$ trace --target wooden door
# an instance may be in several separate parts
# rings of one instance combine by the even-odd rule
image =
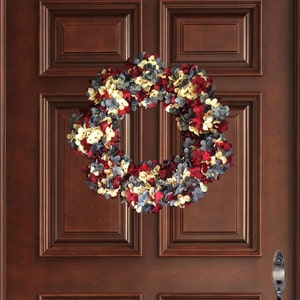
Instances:
[[[181,300],[185,299],[206,300],[267,300],[274,299],[271,276],[273,253],[280,248],[287,260],[285,299],[297,299],[297,242],[294,177],[295,149],[293,112],[296,96],[293,84],[296,73],[294,66],[294,11],[297,1],[287,0],[209,0],[83,0],[9,0],[2,7],[2,33],[6,32],[6,46],[0,49],[6,53],[6,67],[2,60],[1,72],[6,71],[6,82],[2,78],[1,85],[7,92],[1,94],[6,113],[1,114],[2,124],[6,126],[6,135],[2,135],[1,146],[4,152],[2,169],[6,200],[2,206],[2,269],[2,298],[9,300],[37,299],[41,300],[108,299],[118,300],[137,299]],[[215,79],[216,92],[231,108],[227,138],[233,145],[233,167],[224,174],[219,181],[211,184],[205,198],[185,209],[164,208],[159,214],[138,214],[119,203],[119,199],[106,200],[91,192],[85,183],[81,168],[87,164],[85,158],[74,154],[66,141],[70,115],[86,104],[85,91],[89,81],[105,65],[121,67],[128,56],[135,56],[142,50],[158,54],[170,67],[183,63],[196,63]],[[140,110],[122,121],[122,148],[137,161],[151,159],[164,160],[180,150],[179,136],[173,122],[159,106],[149,110]]]

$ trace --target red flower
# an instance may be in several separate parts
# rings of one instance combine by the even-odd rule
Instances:
[[[92,183],[97,183],[98,179],[97,178],[94,174],[89,174],[89,178]]]
[[[151,213],[156,213],[163,207],[161,205],[157,203],[153,208],[151,211]]]
[[[86,139],[82,139],[80,142],[83,147],[84,150],[88,152],[90,148],[90,145],[88,144]]]
[[[181,64],[180,69],[184,72],[182,73],[187,74],[189,71],[189,65],[187,64]]]
[[[133,176],[138,176],[138,171],[137,167],[133,164],[130,164],[127,172],[128,177],[132,175]]]
[[[111,76],[115,76],[119,74],[120,72],[119,70],[113,69],[109,67],[106,67],[105,70],[105,72],[99,74],[99,75],[103,82],[105,82],[107,78]]]
[[[94,151],[89,150],[87,154],[87,157],[90,158],[95,158],[95,156],[93,152]]]
[[[97,93],[96,96],[97,102],[100,102],[101,98],[101,97],[100,93]]]
[[[210,152],[205,151],[203,155],[203,160],[207,161],[211,161],[211,157],[209,153]]]
[[[160,178],[163,180],[165,180],[170,176],[171,172],[170,170],[166,169],[161,169],[159,172]]]
[[[119,186],[119,185],[121,177],[120,175],[116,175],[118,176],[114,177],[113,182],[113,186],[116,190]]]
[[[126,200],[130,205],[132,201],[133,202],[136,203],[138,199],[138,195],[136,193],[132,193],[128,190],[126,190]]]
[[[147,180],[149,181],[147,182],[151,185],[149,186],[154,186],[155,182],[156,182],[155,178],[151,178]]]
[[[203,158],[204,151],[203,151],[199,149],[200,150],[195,150],[192,155],[191,162],[196,165],[198,165],[202,162]]]
[[[228,125],[227,121],[222,121],[218,126],[218,131],[222,133],[226,131],[228,129]]]
[[[222,149],[226,151],[230,150],[232,146],[231,143],[230,143],[226,141],[222,142],[218,142],[217,145],[220,149]]]
[[[157,191],[155,195],[155,200],[156,202],[160,202],[164,197],[164,196],[163,192],[159,191]]]
[[[167,197],[167,200],[170,201],[174,198],[174,193],[170,193]]]
[[[105,132],[107,127],[110,127],[110,123],[109,125],[107,121],[103,121],[105,122],[101,122],[100,127],[102,132]]]
[[[193,82],[194,88],[194,92],[198,93],[199,94],[203,91],[207,92],[205,91],[207,90],[206,87],[207,87],[206,84],[207,84],[206,80],[199,75],[196,76],[191,79],[192,84]]]
[[[200,132],[202,128],[203,119],[202,121],[202,118],[193,118],[190,124],[192,127],[196,127]]]
[[[145,91],[142,90],[140,91],[136,94],[135,95],[137,101],[139,102],[143,101],[143,100],[147,95]]]
[[[165,90],[169,82],[168,78],[162,78],[154,85],[154,89],[159,91],[160,90]]]
[[[158,55],[156,54],[145,53],[144,57],[145,59],[149,59],[149,57],[153,55],[156,60],[158,57]]]
[[[201,168],[199,167],[190,167],[189,172],[190,170],[191,176],[191,177],[200,178],[202,177],[201,170]]]
[[[143,164],[139,166],[139,171],[150,171],[151,169],[151,168],[148,164],[144,162]]]
[[[131,108],[128,104],[128,106],[125,106],[123,110],[119,110],[118,113],[119,116],[126,115],[124,114],[129,114],[131,112]]]
[[[197,116],[202,117],[204,114],[204,105],[198,100],[194,100],[196,101],[191,102],[191,107],[192,107],[194,112]]]

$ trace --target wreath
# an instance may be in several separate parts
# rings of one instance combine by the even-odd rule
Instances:
[[[197,201],[205,195],[209,183],[219,178],[231,164],[232,157],[231,144],[226,140],[224,133],[227,129],[227,119],[230,108],[213,97],[214,88],[212,84],[213,80],[207,76],[204,70],[200,71],[196,65],[184,64],[172,69],[166,68],[158,56],[144,52],[134,58],[128,58],[123,71],[116,70],[111,68],[103,68],[96,77],[91,80],[87,92],[89,104],[88,108],[81,110],[79,115],[73,114],[71,118],[71,132],[67,137],[68,141],[74,150],[87,156],[90,162],[84,170],[86,181],[91,189],[106,198],[115,197],[119,194],[122,202],[127,202],[128,206],[134,209],[139,213],[155,213],[167,205],[183,208]],[[136,111],[138,107],[151,108],[161,102],[167,113],[172,114],[182,137],[182,153],[160,163],[155,160],[144,161],[137,164],[118,147],[120,140],[120,122],[125,115]]]

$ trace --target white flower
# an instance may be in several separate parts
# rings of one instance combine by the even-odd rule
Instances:
[[[88,99],[88,100],[92,101],[97,102],[96,95],[99,93],[95,90],[93,89],[95,88],[89,87],[87,91],[89,96]]]
[[[210,105],[213,107],[219,107],[220,105],[220,104],[217,98],[211,99],[209,98],[205,100],[205,104]]]
[[[200,188],[202,192],[206,193],[208,189],[206,185],[201,182],[200,183]]]
[[[175,79],[175,82],[174,79],[174,77],[172,76],[169,77],[170,80],[173,81],[173,86],[175,86],[175,87],[181,84],[182,82],[185,78],[186,77],[183,71],[181,70],[180,69],[177,73],[178,77],[179,78]]]
[[[223,164],[226,164],[227,160],[227,158],[223,155],[222,151],[218,151],[215,155],[217,158],[221,160]]]
[[[115,135],[114,129],[113,131],[111,128],[112,127],[107,127],[105,131],[105,138],[107,142],[110,142]]]
[[[151,88],[154,84],[154,83],[148,80],[146,80],[140,76],[138,77],[134,80],[136,84],[140,85],[147,93],[149,92]]]
[[[86,128],[82,127],[78,128],[78,130],[76,136],[75,134],[76,144],[81,141],[81,140],[85,138],[86,134]]]
[[[199,135],[199,131],[198,128],[195,127],[190,125],[189,127],[189,131],[193,132],[194,134]]]
[[[159,69],[159,67],[156,62],[155,56],[153,55],[152,55],[148,57],[148,60],[145,59],[141,61],[138,65],[139,67],[144,68],[145,65],[147,64],[151,64],[153,67],[155,64],[155,68],[158,69]]]
[[[196,99],[197,98],[197,94],[194,91],[194,85],[192,83],[188,83],[190,84],[183,86],[185,87],[179,88],[175,88],[174,90],[178,95],[180,97],[184,98],[188,98],[192,100]]]
[[[89,128],[92,130],[89,130],[89,134],[87,138],[87,143],[92,144],[99,142],[99,141],[102,137],[103,136],[103,132],[101,131],[99,127],[94,127],[96,128]]]

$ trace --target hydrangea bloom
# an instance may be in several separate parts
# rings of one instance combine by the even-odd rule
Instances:
[[[196,201],[205,195],[208,183],[218,179],[231,164],[231,145],[224,136],[224,132],[227,128],[226,118],[229,114],[229,107],[219,102],[217,98],[213,97],[214,87],[211,80],[204,71],[199,71],[197,66],[184,64],[171,70],[165,67],[157,55],[153,55],[143,52],[136,58],[128,58],[123,72],[108,68],[102,69],[96,77],[91,80],[91,84],[87,91],[87,96],[90,106],[79,115],[73,115],[71,119],[72,132],[67,136],[69,143],[76,151],[89,157],[90,163],[85,170],[87,183],[92,190],[108,198],[120,195],[122,200],[138,212],[153,213],[167,205],[176,206],[183,208]],[[166,161],[160,163],[154,160],[137,163],[133,162],[118,146],[120,139],[120,131],[119,120],[123,119],[124,115],[135,111],[137,107],[150,108],[161,102],[167,112],[173,114],[182,137],[182,152]]]

